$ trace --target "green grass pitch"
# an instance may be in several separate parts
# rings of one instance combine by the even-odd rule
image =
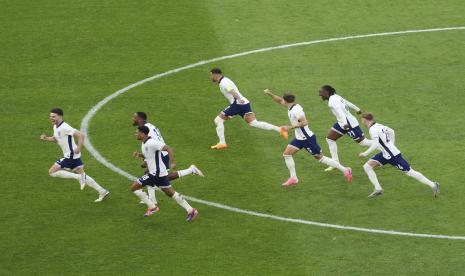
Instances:
[[[464,26],[465,5],[463,1],[264,1],[186,1],[4,1],[0,2],[0,128],[1,134],[0,275],[86,275],[90,274],[173,275],[453,275],[465,273],[465,241],[394,236],[330,229],[273,220],[235,213],[192,202],[200,211],[199,219],[190,225],[184,221],[185,213],[171,200],[160,194],[161,212],[149,218],[142,218],[144,208],[129,190],[130,181],[106,168],[85,151],[82,156],[88,174],[112,191],[110,197],[101,204],[95,204],[96,193],[88,189],[81,192],[76,181],[48,177],[47,170],[61,154],[57,145],[38,140],[41,131],[52,133],[47,114],[52,107],[61,106],[65,111],[65,120],[76,128],[91,107],[108,95],[128,85],[158,73],[202,60],[255,49],[290,43],[353,35],[417,29]],[[369,38],[311,45],[256,54],[197,67],[144,84],[115,99],[101,109],[91,122],[89,132],[92,143],[110,161],[135,176],[142,173],[131,153],[141,147],[133,137],[130,115],[136,111],[146,111],[175,151],[179,169],[194,163],[206,172],[207,178],[187,177],[172,183],[183,194],[248,210],[281,216],[343,225],[410,232],[465,236],[464,142],[465,30]],[[251,101],[258,119],[279,125],[288,123],[286,111],[263,94],[263,88],[293,91],[306,111],[310,125],[325,153],[329,154],[324,138],[335,119],[316,93],[320,85],[328,83],[336,87],[341,95],[378,116],[378,121],[395,129],[397,145],[414,168],[442,184],[442,195],[435,201],[429,189],[391,167],[376,170],[386,194],[374,200],[365,199],[372,189],[357,154],[363,149],[346,137],[338,141],[341,162],[354,168],[354,183],[348,186],[338,172],[324,173],[325,167],[303,152],[295,157],[300,184],[285,191],[280,185],[289,175],[281,155],[287,143],[274,133],[250,128],[239,117],[225,124],[229,150],[218,152],[208,150],[217,140],[213,120],[227,102],[207,76],[212,66],[220,66]]]

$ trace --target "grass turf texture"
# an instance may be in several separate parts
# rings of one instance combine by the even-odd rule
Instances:
[[[49,177],[46,170],[60,155],[58,146],[37,140],[42,131],[51,132],[47,118],[50,107],[64,107],[67,121],[76,128],[91,106],[114,91],[148,76],[200,60],[273,45],[357,34],[463,25],[463,1],[448,1],[439,6],[433,1],[353,1],[349,2],[305,1],[208,1],[144,2],[116,1],[111,3],[38,1],[26,2],[2,1],[1,20],[0,80],[2,159],[1,163],[2,193],[0,223],[0,274],[91,274],[293,274],[454,274],[464,270],[463,241],[410,238],[341,231],[273,221],[234,213],[197,204],[201,214],[194,224],[184,223],[184,211],[161,194],[162,212],[149,219],[142,218],[143,208],[129,190],[129,181],[103,167],[84,150],[83,158],[88,173],[113,193],[103,204],[93,204],[96,194],[88,189],[80,193],[77,182]],[[287,124],[286,111],[261,93],[265,87],[293,91],[304,108],[320,144],[328,155],[324,138],[334,119],[327,107],[316,95],[316,90],[322,83],[331,83],[346,97],[364,109],[375,112],[381,122],[395,129],[399,148],[414,168],[443,184],[441,198],[433,200],[428,188],[390,168],[376,171],[387,193],[373,201],[365,198],[372,188],[355,154],[363,149],[345,137],[338,142],[341,161],[354,169],[354,183],[349,187],[337,172],[323,173],[324,167],[302,152],[295,157],[301,184],[285,191],[279,185],[288,175],[281,154],[286,144],[274,133],[250,128],[238,118],[224,124],[230,149],[223,152],[208,151],[208,147],[217,141],[212,118],[227,104],[215,85],[209,82],[207,72],[212,65],[202,66],[143,85],[114,100],[99,112],[90,125],[91,140],[104,156],[128,172],[139,176],[138,163],[129,155],[140,146],[133,138],[130,116],[133,111],[144,110],[162,131],[168,143],[175,148],[179,169],[195,162],[208,175],[205,179],[190,177],[174,182],[175,188],[181,193],[242,208],[289,217],[356,226],[464,236],[463,165],[463,116],[464,31],[373,38],[308,46],[259,54],[217,63],[251,101],[258,118],[276,124]]]

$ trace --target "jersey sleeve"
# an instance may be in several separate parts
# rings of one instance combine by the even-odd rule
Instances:
[[[164,148],[165,144],[159,141],[154,140],[150,139],[152,140],[150,144],[150,147],[155,150],[161,151]]]
[[[74,135],[77,130],[70,126],[70,125],[67,124],[63,126],[62,130],[61,130],[64,135],[69,135],[74,136]]]
[[[346,100],[345,101],[346,105],[351,109],[356,110],[354,111],[359,112],[361,109],[354,104]]]

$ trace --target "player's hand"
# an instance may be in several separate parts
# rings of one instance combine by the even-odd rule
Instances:
[[[360,158],[365,158],[366,156],[365,157],[364,153],[359,153],[358,156]]]
[[[176,167],[176,163],[172,162],[170,162],[169,168],[172,169],[174,169]]]
[[[133,152],[132,156],[136,158],[141,157],[141,153],[140,153],[136,151],[134,152]]]
[[[45,141],[47,137],[45,133],[43,133],[40,135],[40,139],[44,141]]]
[[[271,90],[267,88],[267,89],[264,90],[264,93],[267,95],[272,96],[273,94]]]

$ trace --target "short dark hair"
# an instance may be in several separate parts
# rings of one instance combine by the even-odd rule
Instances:
[[[49,112],[54,113],[58,115],[63,116],[64,114],[62,109],[60,108],[54,108]]]
[[[295,100],[295,95],[294,95],[290,93],[285,93],[283,96],[284,101],[288,103],[293,103]]]
[[[210,70],[211,73],[216,74],[222,74],[222,72],[220,68],[214,68]]]
[[[146,126],[139,126],[138,129],[138,131],[143,133],[147,135],[148,135],[150,131],[148,127]]]
[[[366,112],[364,113],[360,116],[363,116],[361,117],[369,121],[373,121],[374,120],[374,116],[373,113],[369,112]]]
[[[142,119],[145,120],[147,120],[147,116],[145,112],[136,112],[136,115]]]
[[[336,94],[336,90],[331,86],[329,85],[323,85],[321,88],[329,93],[329,95],[332,95]]]

